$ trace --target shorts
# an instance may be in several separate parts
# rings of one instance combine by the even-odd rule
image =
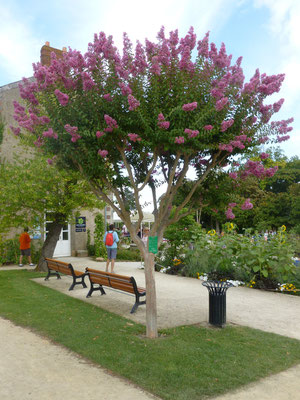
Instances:
[[[28,249],[24,249],[22,250],[21,248],[20,252],[21,250],[21,255],[24,256],[31,256],[31,249],[30,248]]]
[[[114,259],[116,259],[117,252],[117,248],[107,248],[107,255],[109,260]]]

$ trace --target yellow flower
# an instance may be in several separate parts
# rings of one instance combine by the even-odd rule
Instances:
[[[213,228],[213,230],[208,231],[208,234],[212,236],[213,236],[217,233],[216,232]]]
[[[281,229],[282,232],[286,231],[286,226],[284,225],[282,225],[280,229]]]

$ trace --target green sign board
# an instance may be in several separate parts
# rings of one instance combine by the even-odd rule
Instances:
[[[156,236],[149,236],[148,244],[149,246],[149,252],[155,254],[158,252],[158,237]]]

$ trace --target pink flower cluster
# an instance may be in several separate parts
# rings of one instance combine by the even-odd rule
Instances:
[[[136,109],[140,106],[140,103],[133,95],[129,94],[127,98],[128,98],[129,108],[130,111],[134,111]]]
[[[234,124],[234,120],[232,119],[228,119],[230,120],[224,120],[221,124],[221,132],[224,132]]]
[[[230,172],[229,175],[229,177],[233,179],[237,179],[238,175],[236,172]]]
[[[226,211],[226,218],[232,220],[236,217],[235,216],[232,211],[232,208],[228,207]]]
[[[38,148],[42,147],[44,144],[44,140],[39,136],[35,142],[34,141],[34,145]]]
[[[247,178],[249,175],[253,175],[257,177],[262,179],[266,177],[271,177],[275,174],[278,169],[278,167],[277,166],[266,169],[264,167],[261,161],[256,161],[248,160],[246,164],[245,163],[245,168],[241,175],[243,179]]]
[[[165,121],[165,118],[163,114],[161,112],[158,116],[158,124],[157,122],[158,126],[162,129],[166,129],[165,130],[169,129],[170,123],[169,121]]]
[[[288,135],[284,135],[286,136],[277,136],[277,143],[278,143],[289,140],[290,138],[290,136]]]
[[[104,94],[103,97],[106,101],[111,102],[113,101],[113,99],[110,94],[111,93],[106,93],[108,94]]]
[[[28,100],[31,104],[36,105],[38,105],[39,104],[35,94],[38,90],[38,84],[35,82],[30,82],[27,78],[23,78],[22,81],[23,81],[23,85],[21,84],[19,84],[20,95],[22,99]]]
[[[72,136],[71,141],[75,143],[78,142],[76,141],[82,137],[78,134],[77,135],[78,127],[69,125],[70,124],[66,124],[64,127],[67,132]]]
[[[189,138],[193,138],[197,136],[198,136],[199,132],[198,130],[193,130],[186,128],[184,131],[184,133],[187,133]]]
[[[211,125],[206,125],[202,128],[205,130],[209,131],[213,129],[213,126]]]
[[[103,158],[104,158],[108,155],[108,151],[107,150],[103,150],[99,149],[98,151],[98,155],[99,155]]]
[[[58,156],[53,156],[52,158],[48,158],[47,161],[47,162],[49,165],[53,165],[53,164],[55,161],[57,157]]]
[[[234,203],[229,203],[228,206],[229,208],[233,208],[237,206],[237,203],[233,202]]]
[[[259,141],[262,145],[263,144],[269,141],[269,137],[268,136],[264,136],[260,138],[259,137]]]
[[[197,108],[197,104],[198,106],[197,102],[191,102],[193,103],[188,103],[183,105],[182,108],[183,111],[192,111]]]
[[[230,143],[226,144],[219,144],[219,149],[225,151],[227,151],[231,153],[234,149],[234,148],[238,148],[242,150],[245,148],[245,144],[246,142],[250,143],[252,139],[246,135],[240,135],[235,137],[235,140],[230,141]]]
[[[21,132],[20,128],[18,126],[17,128],[11,125],[10,124],[10,128],[13,133],[15,136],[19,136]]]
[[[244,203],[241,205],[241,209],[244,210],[249,210],[253,208],[253,204],[250,202],[250,198],[249,198],[247,199],[246,199]]]
[[[224,97],[222,98],[216,102],[216,103],[215,107],[216,111],[220,111],[227,105],[229,100],[228,97]]]
[[[132,92],[131,88],[122,82],[119,82],[119,86],[121,89],[121,91],[122,95],[127,96],[131,94],[132,94]]]
[[[185,140],[184,141],[184,137],[180,136],[175,138],[175,143],[179,144],[183,144]]]
[[[133,133],[129,133],[128,136],[130,140],[134,142],[141,141],[141,137],[138,136],[140,135]]]
[[[107,125],[107,128],[104,129],[105,132],[111,132],[114,130],[112,129],[117,129],[118,127],[116,120],[115,120],[111,117],[109,115],[105,114],[104,117],[105,121]]]
[[[261,83],[258,88],[259,92],[265,95],[270,95],[276,92],[279,92],[280,88],[285,77],[285,74],[281,74],[268,76],[266,74],[262,74],[261,77]]]
[[[93,80],[89,73],[85,71],[81,73],[82,85],[84,91],[89,91],[93,89],[93,88],[96,84]]]
[[[282,104],[284,103],[284,99],[282,97],[279,101],[274,103],[273,106],[273,110],[274,112],[278,112],[281,108]]]
[[[54,93],[57,98],[59,102],[62,106],[66,106],[67,105],[69,100],[69,96],[68,95],[61,92],[60,90],[56,89],[54,92]]]
[[[284,134],[292,130],[294,128],[287,126],[290,124],[294,121],[294,118],[288,118],[290,119],[279,121],[275,121],[271,122],[271,126],[272,128],[276,128],[279,132],[280,134]]]
[[[14,115],[14,119],[18,122],[19,126],[31,132],[33,132],[35,126],[40,125],[45,125],[49,123],[50,121],[48,117],[44,116],[39,117],[32,108],[29,108],[28,113],[28,115],[26,112],[24,107],[20,105],[17,101],[13,102],[15,114]],[[15,131],[12,129],[14,133],[18,135],[18,130]]]
[[[269,158],[270,155],[267,153],[264,152],[260,154],[260,156],[261,160],[265,160],[265,159]]]
[[[101,131],[97,131],[96,133],[96,137],[99,138],[105,135],[105,132]]]
[[[43,136],[49,138],[59,139],[58,138],[58,137],[57,133],[54,132],[52,128],[47,129],[49,130],[43,132]]]

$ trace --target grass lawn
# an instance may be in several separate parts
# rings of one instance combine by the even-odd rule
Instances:
[[[145,338],[145,327],[89,304],[38,284],[29,279],[46,275],[30,271],[0,271],[0,315],[22,326],[26,326],[94,362],[126,378],[163,399],[182,400],[196,400],[218,395],[271,374],[279,372],[300,362],[300,341],[248,328],[228,326],[224,329],[212,329],[196,326],[186,326],[160,331],[160,338],[153,340]]]

